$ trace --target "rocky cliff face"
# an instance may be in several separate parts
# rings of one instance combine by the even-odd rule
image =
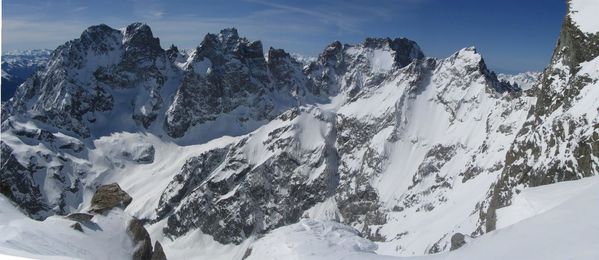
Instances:
[[[567,15],[563,23],[560,35],[550,63],[543,73],[538,87],[533,89],[536,101],[530,111],[527,119],[506,156],[506,165],[491,196],[489,213],[486,217],[488,231],[494,229],[495,215],[495,208],[508,205],[513,194],[525,187],[543,185],[562,181],[573,180],[599,174],[599,93],[597,85],[598,76],[597,71],[599,51],[599,32],[586,32],[582,30],[578,21],[574,20],[574,14],[588,10],[575,10],[569,1]]]
[[[527,91],[500,79],[488,69],[482,56],[472,47],[462,49],[444,60],[426,57],[415,42],[406,39],[370,38],[357,45],[331,43],[317,59],[304,65],[283,50],[270,48],[265,58],[262,43],[241,38],[235,29],[224,29],[218,34],[208,34],[195,50],[184,54],[174,46],[164,51],[148,26],[136,23],[118,31],[104,25],[89,27],[80,38],[66,43],[53,52],[47,66],[27,81],[14,99],[2,107],[2,192],[27,210],[32,217],[42,219],[52,214],[65,214],[87,206],[84,198],[100,184],[118,182],[134,199],[126,210],[173,240],[197,231],[211,236],[217,242],[238,244],[276,228],[310,218],[346,223],[377,244],[381,253],[407,255],[448,251],[455,236],[477,236],[494,229],[496,208],[509,204],[510,195],[523,186],[532,186],[598,174],[597,71],[596,34],[582,33],[568,17],[551,64],[545,71],[540,84]]]

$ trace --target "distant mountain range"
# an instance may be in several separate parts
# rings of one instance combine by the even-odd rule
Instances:
[[[51,50],[32,50],[2,53],[1,75],[2,79],[1,94],[1,100],[6,101],[13,96],[18,86],[20,85],[35,72],[38,68],[46,63],[51,52]]]

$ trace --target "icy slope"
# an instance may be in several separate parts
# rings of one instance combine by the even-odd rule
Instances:
[[[594,224],[599,217],[599,211],[589,206],[599,204],[599,180],[596,176],[584,179],[525,189],[514,198],[513,205],[500,210],[497,216],[506,226],[479,238],[469,240],[468,244],[454,251],[429,256],[411,257],[393,257],[373,254],[377,244],[360,237],[358,231],[349,227],[333,222],[305,219],[296,224],[283,227],[270,232],[263,237],[240,246],[228,246],[216,244],[206,235],[194,233],[171,242],[166,238],[162,238],[166,253],[174,258],[206,256],[212,259],[240,259],[245,256],[249,259],[435,259],[596,259],[599,254],[594,248],[599,241],[596,236],[599,228]],[[14,208],[4,197],[0,197],[0,218],[3,220],[0,229],[5,236],[0,241],[0,253],[25,257],[51,259],[128,259],[129,249],[121,244],[120,240],[114,237],[121,224],[119,212],[114,212],[106,217],[97,216],[93,219],[105,232],[84,228],[84,234],[67,227],[74,222],[58,217],[52,217],[42,222],[33,221]],[[562,194],[558,201],[547,198],[556,197],[556,194]],[[108,232],[115,227],[115,233]],[[209,255],[210,251],[218,255]]]

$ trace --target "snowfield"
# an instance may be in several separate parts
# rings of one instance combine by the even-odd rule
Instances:
[[[36,259],[130,259],[133,251],[133,243],[129,237],[124,231],[130,218],[121,209],[114,209],[105,216],[97,215],[90,222],[81,225],[84,232],[77,231],[69,226],[77,222],[58,216],[52,216],[43,221],[37,221],[28,217],[21,212],[4,196],[0,194],[0,243],[0,258],[5,255]]]
[[[599,1],[593,0],[571,0],[570,2],[571,8],[569,14],[572,19],[577,26],[585,33],[594,34],[599,32],[599,17],[597,14],[599,11]]]

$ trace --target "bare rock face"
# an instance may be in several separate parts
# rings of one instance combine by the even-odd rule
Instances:
[[[133,254],[132,259],[135,260],[147,260],[152,259],[152,249],[151,240],[149,235],[147,231],[144,227],[140,220],[133,218],[129,223],[127,230],[128,233],[135,245]]]
[[[100,186],[92,198],[91,205],[92,208],[91,211],[101,213],[109,209],[116,207],[120,207],[125,208],[131,203],[132,199],[125,191],[124,192],[116,182],[111,184],[105,185]]]
[[[167,260],[167,258],[162,248],[161,244],[157,241],[156,240],[154,247],[154,249],[152,255],[151,260]]]

